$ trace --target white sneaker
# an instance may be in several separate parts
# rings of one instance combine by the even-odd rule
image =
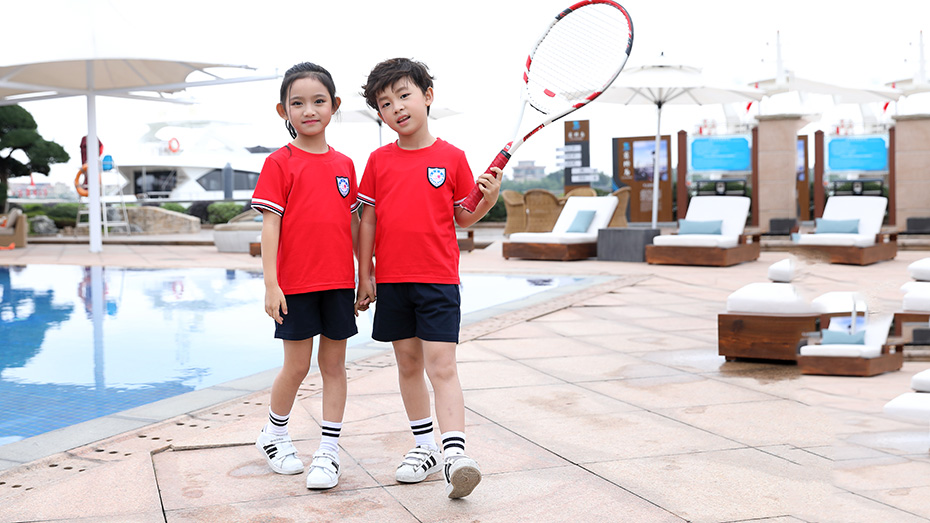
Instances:
[[[329,452],[318,450],[313,457],[307,477],[307,482],[306,484],[308,489],[326,489],[334,487],[338,484],[338,479],[340,475],[340,468],[337,457]]]
[[[454,499],[464,497],[470,494],[481,481],[481,473],[476,461],[464,455],[453,455],[445,459],[444,473],[446,484],[446,493],[450,499]]]
[[[297,451],[291,441],[290,436],[276,436],[263,431],[259,435],[256,441],[255,445],[261,452],[271,469],[276,473],[292,475],[303,472],[304,466],[300,459],[296,455]]]
[[[433,450],[425,446],[417,446],[412,449],[405,455],[404,459],[397,469],[395,474],[395,478],[398,482],[405,483],[417,483],[423,481],[428,475],[441,471],[441,456],[438,450]]]

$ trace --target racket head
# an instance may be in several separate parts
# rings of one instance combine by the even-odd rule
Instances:
[[[565,114],[589,103],[607,89],[623,68],[631,52],[633,40],[633,28],[630,16],[621,5],[610,0],[583,0],[560,12],[546,29],[532,48],[526,62],[524,74],[526,101],[536,110],[546,115]]]

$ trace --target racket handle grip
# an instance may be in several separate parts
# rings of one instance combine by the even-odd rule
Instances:
[[[468,211],[473,213],[483,197],[483,195],[477,183],[467,197],[462,201],[461,206]],[[502,170],[508,162],[511,156],[508,151],[510,144],[499,152],[485,172],[496,176],[490,168],[496,167]]]

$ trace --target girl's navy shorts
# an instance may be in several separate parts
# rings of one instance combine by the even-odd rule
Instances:
[[[378,283],[377,288],[377,298],[372,333],[372,338],[378,341],[390,342],[415,337],[429,341],[458,343],[461,318],[461,301],[459,285],[452,284],[401,283]]]
[[[354,289],[336,289],[290,295],[285,296],[289,314],[283,315],[283,324],[275,323],[275,338],[294,341],[308,339],[320,334],[332,340],[344,340],[358,333],[354,312]]]

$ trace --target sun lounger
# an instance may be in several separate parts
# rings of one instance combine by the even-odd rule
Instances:
[[[510,234],[509,241],[502,243],[502,253],[505,258],[518,258],[542,260],[559,260],[564,261],[585,259],[597,256],[597,231],[608,226],[619,199],[613,195],[602,197],[572,197],[568,198],[551,232],[531,232]]]
[[[861,341],[846,340],[837,342],[834,337],[847,337],[851,335],[843,328],[828,328],[821,331],[821,338],[801,347],[797,358],[798,366],[802,374],[811,374],[868,377],[891,371],[900,370],[903,364],[903,343],[893,342],[889,343],[889,333],[892,321],[892,315],[884,315],[874,318],[870,318],[865,327]]]
[[[897,252],[897,232],[882,232],[882,226],[887,206],[887,198],[880,196],[833,196],[828,199],[822,218],[818,219],[815,233],[793,235],[796,244],[792,250],[797,254],[827,257],[830,263],[861,265],[868,265],[881,261],[894,259]]]
[[[706,266],[729,266],[744,262],[758,259],[760,252],[760,234],[743,235],[751,198],[739,196],[698,196],[691,199],[685,220],[680,220],[677,234],[656,236],[653,240],[653,244],[646,246],[645,255],[646,261],[651,264],[697,265]]]

